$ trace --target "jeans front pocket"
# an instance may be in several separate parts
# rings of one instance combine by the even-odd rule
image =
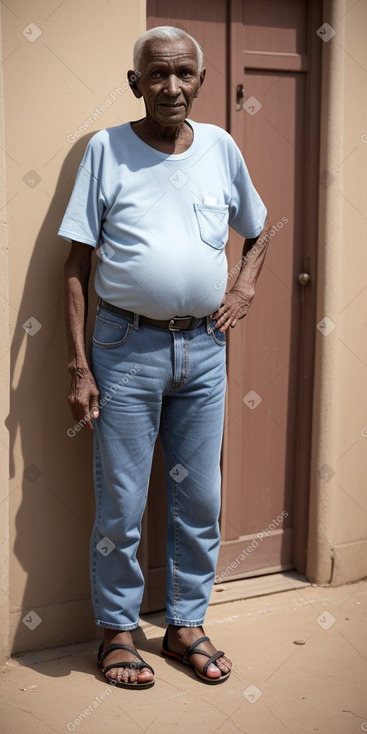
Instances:
[[[116,348],[126,343],[131,335],[132,329],[132,325],[129,321],[111,314],[111,320],[97,314],[95,324],[92,340],[93,344],[98,347],[108,349]]]
[[[194,207],[201,238],[205,243],[216,249],[223,249],[228,239],[228,223],[229,209],[228,205],[210,205],[194,203]]]
[[[217,344],[221,346],[225,346],[226,344],[226,334],[225,332],[221,332],[219,328],[215,329],[212,327],[211,323],[215,324],[213,323],[215,322],[211,322],[208,317],[207,322],[207,333],[212,336],[214,340]]]

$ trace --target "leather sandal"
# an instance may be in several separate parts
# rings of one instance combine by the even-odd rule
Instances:
[[[209,665],[217,660],[225,654],[223,651],[219,651],[211,656],[206,651],[197,649],[198,644],[211,640],[208,636],[204,636],[195,641],[193,644],[186,648],[185,652],[181,654],[169,650],[168,645],[168,629],[167,629],[163,640],[161,652],[162,656],[170,657],[193,668],[197,677],[206,683],[214,685],[223,682],[229,678],[231,671],[225,674],[221,673],[221,677],[215,678],[211,678],[206,675]],[[190,658],[194,654],[198,654],[203,655],[208,658],[202,673],[191,663]]]
[[[105,675],[107,671],[116,668],[127,668],[131,670],[139,671],[144,668],[148,668],[154,675],[154,670],[150,665],[146,663],[137,651],[133,648],[127,645],[119,644],[112,644],[103,651],[103,643],[102,641],[98,653],[98,664],[101,669],[101,672]],[[108,654],[117,649],[125,650],[135,655],[140,662],[130,661],[118,662],[102,667],[103,660],[107,657]],[[145,689],[153,686],[155,682],[154,680],[143,682],[137,681],[133,683],[112,679],[107,676],[105,676],[109,684],[119,687],[139,689]]]

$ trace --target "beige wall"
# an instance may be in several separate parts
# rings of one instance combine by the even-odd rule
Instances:
[[[72,642],[96,636],[90,601],[88,569],[88,546],[94,508],[91,462],[91,439],[87,433],[69,437],[66,432],[73,423],[66,400],[69,381],[66,365],[67,356],[63,319],[63,266],[69,246],[56,235],[88,137],[99,129],[141,116],[143,109],[126,86],[126,70],[132,67],[132,46],[137,36],[145,30],[146,12],[144,0],[65,0],[15,0],[2,6],[5,103],[6,199],[8,203],[9,263],[9,299],[6,294],[7,283],[2,283],[1,309],[9,305],[10,319],[12,385],[9,427],[11,446],[11,474],[9,486],[5,482],[4,497],[9,500],[10,556],[9,574],[10,648],[13,652]],[[5,343],[2,352],[2,409],[6,404],[8,391],[6,369],[9,354],[6,344],[7,334],[1,333]],[[82,132],[77,130],[97,110],[96,119]],[[7,469],[7,459],[2,456],[2,467]]]
[[[316,375],[314,405],[313,455],[308,567],[308,577],[319,583],[341,584],[367,576],[367,249],[366,245],[367,95],[367,60],[365,30],[367,26],[367,3],[338,0],[325,3],[323,16],[336,31],[336,35],[323,45],[323,79],[321,135],[321,174],[327,171],[326,184],[320,186],[318,321],[327,316],[336,326],[328,336],[316,331]]]
[[[6,201],[6,175],[3,106],[3,78],[1,65],[0,70],[0,313],[2,329],[0,328],[0,477],[0,658],[7,654],[9,633],[9,569],[8,565],[9,555],[9,474],[8,470],[9,458],[9,444],[8,433],[4,423],[9,413],[9,382],[10,362],[9,305],[8,282],[8,239]],[[0,60],[2,63],[1,42],[0,44]],[[1,16],[0,18],[0,40],[1,36]]]

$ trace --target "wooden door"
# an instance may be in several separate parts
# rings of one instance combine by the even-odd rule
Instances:
[[[255,3],[242,0],[217,0],[197,6],[195,0],[148,0],[148,27],[167,24],[183,27],[199,41],[204,51],[207,78],[191,114],[198,121],[215,123],[228,129],[242,150],[255,185],[267,205],[273,229],[267,260],[259,280],[255,299],[247,318],[228,335],[228,389],[222,461],[222,507],[221,522],[222,542],[217,572],[217,581],[228,580],[293,568],[303,572],[305,568],[310,448],[313,350],[315,319],[315,270],[317,222],[320,41],[315,31],[321,24],[321,3],[302,0],[259,0]],[[166,502],[162,451],[158,445],[154,463],[143,539],[140,555],[147,581],[143,611],[164,607],[165,527]],[[242,239],[232,232],[227,248],[229,267],[229,288],[234,280],[243,245]],[[306,288],[299,284],[298,275],[306,270],[311,278]]]
[[[309,471],[313,352],[318,179],[319,64],[318,11],[322,4],[302,0],[259,0],[255,3],[231,0],[231,74],[230,131],[243,153],[255,184],[267,205],[273,229],[265,267],[259,280],[255,299],[245,322],[230,335],[228,355],[228,399],[223,461],[222,545],[217,575],[227,579],[293,568],[305,571]],[[230,273],[240,258],[242,241],[233,235],[228,252]],[[312,278],[305,289],[299,284],[298,276],[305,268]],[[240,89],[243,84],[243,97],[238,104]]]

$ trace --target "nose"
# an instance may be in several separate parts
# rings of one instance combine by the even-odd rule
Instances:
[[[177,96],[180,92],[179,81],[176,75],[172,74],[167,77],[167,78],[164,90],[165,93],[170,96]]]

